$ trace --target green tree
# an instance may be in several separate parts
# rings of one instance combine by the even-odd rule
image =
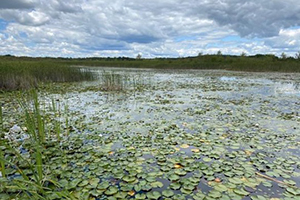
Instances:
[[[283,60],[287,59],[287,55],[283,52],[281,55],[281,59],[283,59]]]
[[[241,55],[243,57],[245,57],[247,54],[244,52],[242,52]]]
[[[140,55],[139,53],[136,57],[136,59],[141,59],[142,57],[141,53]]]

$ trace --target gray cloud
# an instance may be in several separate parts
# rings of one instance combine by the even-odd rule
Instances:
[[[1,0],[0,3],[0,9],[27,9],[34,8],[35,4],[36,6],[37,0]]]
[[[269,37],[277,35],[282,28],[287,28],[300,25],[300,4],[295,0],[287,0],[283,1],[279,0],[266,1],[256,0],[247,0],[243,1],[235,0],[226,0],[222,1],[215,2],[211,1],[205,1],[205,3],[200,3],[199,7],[205,8],[204,12],[202,8],[201,11],[206,13],[209,18],[215,21],[219,24],[223,26],[227,26],[231,28],[237,32],[242,36],[259,37]]]

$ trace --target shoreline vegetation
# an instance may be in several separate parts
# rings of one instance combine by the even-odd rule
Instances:
[[[219,53],[218,55],[199,55],[195,57],[173,58],[165,58],[143,59],[140,55],[135,58],[124,57],[110,58],[95,57],[83,58],[55,58],[45,57],[41,58],[25,57],[17,57],[9,55],[0,56],[0,90],[6,91],[23,89],[27,89],[33,87],[37,87],[40,82],[72,82],[90,80],[94,79],[93,74],[87,70],[81,71],[80,68],[72,67],[70,66],[93,66],[135,68],[173,69],[203,69],[240,71],[257,72],[284,72],[288,73],[295,72],[300,72],[300,59],[291,57],[284,56],[280,58],[273,55],[264,55],[260,54],[252,56],[240,55],[242,56],[223,55]]]

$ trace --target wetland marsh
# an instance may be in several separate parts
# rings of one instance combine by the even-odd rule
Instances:
[[[7,138],[2,140],[2,162],[0,182],[0,199],[7,199],[130,199],[237,199],[251,200],[276,199],[300,199],[300,77],[299,73],[273,73],[231,72],[223,70],[174,70],[108,68],[92,67],[92,71],[99,77],[95,81],[75,83],[55,83],[41,87],[38,91],[38,100],[46,134],[46,141],[39,144],[38,154],[32,143],[26,122],[26,118],[20,102],[28,102],[28,110],[32,109],[32,102],[24,92],[5,92],[0,95],[3,117],[3,133],[14,132],[11,128],[16,125],[22,129],[18,131],[16,139]],[[38,168],[37,155],[41,156],[43,168]],[[36,178],[35,172],[40,175],[40,179]]]

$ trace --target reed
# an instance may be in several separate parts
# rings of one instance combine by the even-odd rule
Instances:
[[[113,72],[103,72],[100,77],[101,85],[101,89],[107,91],[121,91],[125,90],[125,89],[128,85],[127,78],[125,75],[117,74]]]
[[[90,71],[86,70],[81,70],[77,67],[71,67],[65,64],[61,63],[52,63],[48,61],[40,61],[36,62],[32,61],[0,61],[0,90],[8,91],[11,90],[22,90],[37,87],[40,83],[59,82],[72,82],[90,80],[94,80],[94,75]]]
[[[47,165],[44,164],[47,158],[45,153],[47,144],[52,142],[51,131],[46,129],[45,124],[46,117],[43,116],[44,112],[41,108],[42,107],[36,90],[31,90],[29,93],[29,99],[20,96],[20,105],[24,112],[24,121],[30,141],[22,142],[5,140],[1,139],[0,146],[0,163],[2,178],[1,184],[2,189],[8,193],[12,193],[16,194],[17,190],[21,199],[49,199],[48,197],[53,195],[65,199],[72,199],[72,195],[66,190],[62,188],[60,184],[53,180],[49,175],[49,168],[47,171]],[[14,178],[7,176],[5,167],[16,170],[20,174],[22,178]],[[19,151],[21,145],[27,149],[29,155],[29,159],[24,154]],[[0,112],[1,119],[0,117],[1,127],[2,127],[3,116],[1,107]],[[59,112],[54,103],[53,105],[54,113]],[[50,182],[54,186],[53,188],[47,187]],[[57,128],[53,127],[53,132]],[[4,156],[6,155],[11,155],[8,157]]]
[[[6,177],[5,167],[4,150],[4,140],[2,138],[2,133],[4,133],[3,120],[3,114],[2,107],[0,104],[0,141],[1,139],[0,146],[0,161],[1,173],[2,177]]]

